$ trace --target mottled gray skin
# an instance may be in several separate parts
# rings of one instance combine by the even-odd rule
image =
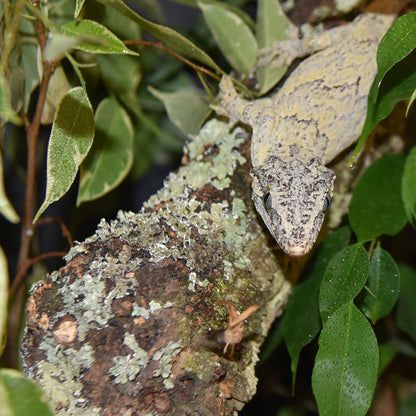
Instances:
[[[280,59],[288,63],[296,57],[302,56],[318,51],[299,64],[279,89],[268,97],[248,102],[237,95],[230,78],[224,77],[220,85],[220,106],[215,108],[217,112],[230,118],[230,123],[241,121],[251,126],[253,131],[251,150],[253,189],[252,197],[256,208],[271,233],[283,251],[292,256],[301,256],[308,253],[316,241],[331,199],[335,174],[325,166],[359,137],[366,115],[368,93],[377,71],[376,58],[378,43],[394,20],[392,16],[373,14],[362,14],[351,23],[327,31],[315,37],[281,42]],[[295,56],[290,56],[291,50]]]

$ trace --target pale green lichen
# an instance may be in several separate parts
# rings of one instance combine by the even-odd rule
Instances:
[[[171,342],[164,347],[160,349],[153,355],[152,359],[159,362],[157,369],[152,372],[154,377],[162,376],[165,380],[170,374],[174,359],[179,353],[182,347],[182,343],[178,341],[176,342]]]
[[[118,384],[122,384],[134,380],[137,375],[148,363],[149,360],[148,353],[139,346],[133,334],[126,332],[125,334],[123,343],[129,347],[134,352],[125,356],[119,356],[113,357],[113,362],[116,364],[108,370],[109,374],[115,377],[114,381]]]
[[[54,343],[50,339],[46,339],[40,344],[39,349],[44,351],[46,355],[46,360],[43,360],[38,363],[38,370],[42,372],[43,376],[43,387],[47,395],[52,398],[53,403],[63,405],[69,410],[62,409],[55,414],[59,415],[61,414],[82,415],[89,414],[94,415],[99,414],[99,409],[90,408],[86,414],[78,407],[83,400],[81,396],[83,385],[80,378],[81,371],[89,368],[94,361],[91,346],[87,344],[82,346],[79,350],[72,348],[65,348]]]

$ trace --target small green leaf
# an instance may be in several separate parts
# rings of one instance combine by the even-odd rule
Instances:
[[[0,117],[7,121],[9,121],[17,125],[23,124],[20,118],[12,108],[11,105],[10,94],[9,87],[7,83],[3,73],[0,73]]]
[[[31,95],[34,90],[39,84],[40,79],[38,71],[38,66],[36,65],[38,53],[38,46],[31,42],[23,42],[22,38],[21,51],[21,65],[23,69],[24,75],[24,109],[27,113],[28,109]]]
[[[399,264],[400,276],[400,284],[401,282],[400,295],[398,300],[397,317],[397,324],[399,328],[408,334],[416,342],[416,301],[415,303],[416,295],[416,273],[414,269],[404,264]]]
[[[390,343],[382,343],[384,344],[379,344],[379,362],[378,375],[381,375],[391,362],[393,361],[397,354],[396,348]]]
[[[155,88],[149,87],[150,92],[162,101],[168,114],[170,120],[187,136],[191,134],[196,134],[199,130],[204,120],[210,111],[209,104],[209,98],[204,92],[192,87],[185,89],[181,88],[180,90],[173,92],[164,92],[156,90]]]
[[[182,55],[192,58],[221,73],[224,73],[213,60],[203,51],[190,41],[172,29],[161,25],[156,24],[145,19],[131,9],[121,0],[98,0],[100,3],[113,8],[139,24],[143,30],[147,31],[157,39],[164,43],[164,45]]]
[[[319,308],[323,322],[327,321],[338,308],[352,301],[364,286],[367,280],[369,271],[369,262],[366,250],[360,244],[356,244],[347,247],[339,252],[331,259],[326,270],[321,284],[319,296]]]
[[[271,47],[275,41],[290,39],[292,31],[296,30],[294,26],[284,13],[280,4],[277,0],[259,0],[257,12],[256,37],[259,48]],[[269,66],[257,67],[259,82],[261,87],[260,94],[264,94],[272,88],[283,76],[287,70],[287,64],[277,68],[272,68]]]
[[[349,208],[349,219],[351,227],[356,234],[359,242],[371,240],[384,234],[395,235],[403,228],[407,221],[406,213],[403,205],[401,187],[402,177],[405,159],[404,155],[387,155],[374,162],[366,171],[356,186],[353,195]]]
[[[77,175],[78,169],[91,147],[94,135],[94,120],[93,111],[87,95],[84,89],[79,86],[70,90],[65,96],[60,103],[56,113],[49,141],[47,160],[47,180],[45,200],[36,215],[33,222],[35,222],[50,204],[58,200],[67,192]]]
[[[5,253],[0,245],[0,357],[4,350],[6,343],[7,332],[6,331],[8,307],[8,289],[9,283],[8,268],[7,259]],[[0,405],[1,407],[1,400]]]
[[[107,98],[100,103],[96,111],[95,118],[95,134],[94,143],[89,153],[81,167],[80,185],[77,202],[78,207],[83,202],[96,199],[104,195],[112,190],[125,178],[131,167],[133,162],[133,126],[127,113],[114,98]]]
[[[61,33],[64,35],[79,38],[79,42],[76,48],[90,53],[101,54],[124,54],[137,55],[139,54],[127,48],[120,39],[104,26],[94,21],[85,19],[85,20],[74,21],[66,24],[61,27]]]
[[[389,314],[396,302],[399,295],[400,282],[399,275],[399,268],[394,260],[388,252],[384,250],[378,245],[374,250],[371,257],[369,274],[367,284],[367,289],[363,289],[357,300],[359,307],[371,321],[375,322],[380,319]]]
[[[402,179],[402,196],[405,212],[406,210],[407,217],[412,226],[416,228],[416,185],[415,187],[416,179],[416,145],[410,151],[407,156],[404,168]]]
[[[219,5],[207,4],[198,1],[198,4],[203,13],[205,19],[220,49],[227,60],[233,68],[240,73],[247,75],[256,63],[257,44],[254,36],[250,29],[240,17]]]
[[[406,117],[407,117],[410,110],[413,106],[414,101],[415,103],[416,97],[416,88],[415,88],[409,100],[406,110]]]
[[[318,406],[320,416],[346,415],[351,416],[364,416],[370,406],[377,378],[379,356],[376,337],[368,321],[351,301],[345,304],[332,314],[323,326],[319,341],[319,350],[316,356],[312,377],[312,387]]]
[[[19,223],[20,219],[13,206],[7,197],[4,182],[3,159],[0,151],[0,213],[9,221],[13,223]]]
[[[22,373],[11,369],[0,369],[0,414],[3,416],[55,416],[49,405],[46,397],[38,385],[24,377]]]
[[[74,14],[74,18],[78,18],[78,17],[80,13],[82,8],[85,1],[86,0],[76,0],[76,2]]]
[[[285,341],[292,360],[291,366],[294,378],[293,383],[294,384],[299,357],[301,349],[314,339],[321,327],[321,322],[319,312],[319,290],[321,281],[331,257],[347,245],[350,237],[350,230],[346,227],[342,227],[326,237],[326,238],[318,249],[315,259],[313,260],[312,267],[306,278],[306,280],[295,286],[289,299],[282,323]]]

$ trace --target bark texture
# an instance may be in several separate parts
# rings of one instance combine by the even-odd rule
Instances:
[[[230,134],[226,123],[212,119],[186,147],[183,167],[168,177],[163,188],[147,202],[139,213],[119,212],[117,219],[111,222],[101,221],[95,234],[73,248],[66,257],[67,265],[33,286],[27,308],[27,326],[21,350],[25,373],[40,384],[53,403],[57,415],[230,415],[241,409],[255,393],[257,381],[254,372],[258,352],[272,322],[285,305],[293,281],[298,277],[303,260],[283,261],[257,216],[252,203],[249,170],[249,135],[239,127]],[[224,331],[228,326],[229,312],[225,299],[241,312],[253,305],[261,307],[248,318],[242,342],[224,352]],[[284,273],[279,263],[285,264]]]

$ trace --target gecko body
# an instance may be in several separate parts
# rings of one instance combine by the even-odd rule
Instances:
[[[239,96],[234,89],[230,78],[224,76],[220,85],[220,105],[215,108],[217,113],[229,117],[231,125],[240,121],[252,127],[251,155],[252,167],[252,199],[264,222],[282,250],[292,256],[302,256],[309,252],[315,243],[331,200],[335,175],[326,165],[359,138],[366,115],[368,94],[377,71],[376,56],[378,44],[394,19],[391,15],[363,14],[350,23],[327,31],[314,39],[297,39],[296,57],[314,53],[301,62],[287,78],[281,87],[268,97],[250,101]]]

